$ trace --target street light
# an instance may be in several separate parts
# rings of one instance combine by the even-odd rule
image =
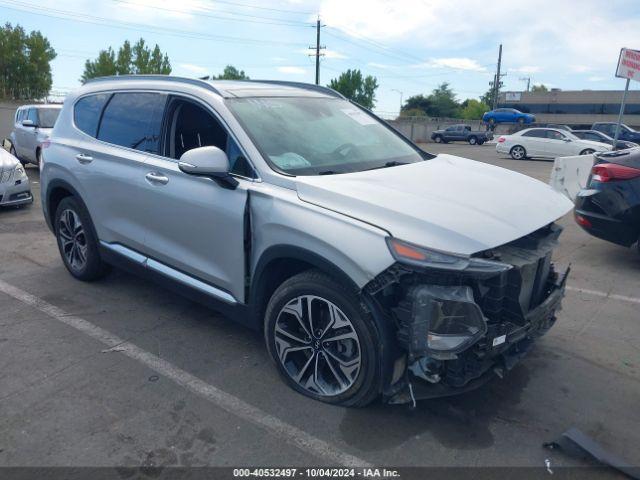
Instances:
[[[401,111],[403,103],[403,92],[397,89],[392,89],[390,90],[396,92],[400,94],[400,105],[399,116],[401,113]]]

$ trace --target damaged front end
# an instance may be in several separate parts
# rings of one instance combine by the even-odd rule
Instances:
[[[389,376],[383,396],[389,403],[410,403],[418,399],[452,395],[476,388],[496,375],[500,377],[528,352],[535,338],[542,335],[554,324],[564,291],[568,270],[561,274],[556,271],[551,261],[552,251],[562,230],[558,225],[551,224],[528,235],[500,247],[469,257],[459,257],[423,249],[391,239],[390,249],[398,261],[366,286],[365,291],[394,322],[399,349],[393,371]]]

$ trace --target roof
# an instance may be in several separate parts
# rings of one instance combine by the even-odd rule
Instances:
[[[19,109],[30,108],[58,108],[58,109],[62,108],[63,104],[61,103],[44,103],[40,104],[31,104],[21,105],[17,108]]]
[[[344,98],[341,94],[327,87],[299,82],[295,82],[272,80],[205,80],[165,75],[121,75],[119,76],[99,77],[88,81],[87,83],[130,81],[153,81],[181,83],[203,87],[225,98],[240,97],[306,96],[311,97],[331,97]]]

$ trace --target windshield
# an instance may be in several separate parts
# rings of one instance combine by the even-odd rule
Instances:
[[[59,109],[46,108],[48,109],[38,109],[38,115],[39,119],[38,126],[41,128],[53,128],[56,120],[61,110]]]
[[[325,98],[292,97],[272,98],[241,98],[228,100],[229,106],[273,168],[284,173],[295,175],[313,175],[346,173],[421,161],[425,158],[407,142],[372,116],[348,102],[340,99]]]

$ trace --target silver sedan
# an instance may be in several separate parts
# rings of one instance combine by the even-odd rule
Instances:
[[[26,174],[25,169],[18,159],[2,148],[0,148],[0,207],[21,205],[28,204],[33,202],[33,197],[30,188],[29,180]]]

